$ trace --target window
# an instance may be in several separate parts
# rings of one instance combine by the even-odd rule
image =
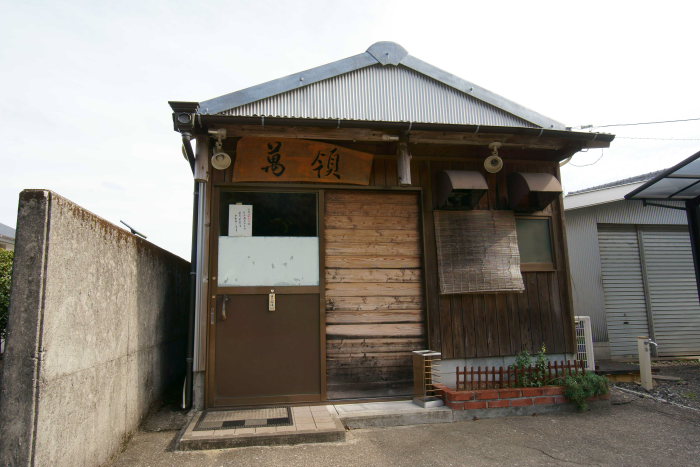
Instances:
[[[516,220],[516,226],[518,246],[520,254],[521,271],[555,271],[552,248],[551,221],[549,217],[518,217]]]
[[[220,200],[218,247],[218,287],[292,286],[317,286],[319,282],[319,247],[317,213],[317,198],[315,193],[226,192],[222,192]]]

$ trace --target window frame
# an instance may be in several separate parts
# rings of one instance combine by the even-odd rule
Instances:
[[[521,254],[520,266],[521,272],[554,272],[557,270],[556,265],[556,252],[553,227],[553,216],[520,215],[516,214],[515,218],[516,224],[516,236],[518,232],[517,226],[520,219],[547,220],[549,229],[551,262],[523,262]],[[517,246],[520,250],[520,245]]]

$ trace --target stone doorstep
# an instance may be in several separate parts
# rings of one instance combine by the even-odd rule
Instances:
[[[317,424],[321,428],[297,430],[297,420],[294,426],[224,429],[205,431],[194,431],[194,427],[203,413],[196,414],[178,435],[176,441],[176,450],[186,451],[256,446],[289,445],[309,443],[336,442],[345,440],[345,428],[337,416],[322,405],[326,413],[315,410],[313,411],[323,415],[328,420],[319,420]],[[308,420],[299,420],[301,425],[308,426]]]

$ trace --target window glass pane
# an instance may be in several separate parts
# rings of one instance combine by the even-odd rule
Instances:
[[[534,219],[530,218],[516,218],[516,227],[521,263],[553,263],[549,218]]]
[[[224,192],[222,196],[220,207],[220,235],[224,236],[229,235],[229,219],[230,205],[252,205],[252,236],[304,236],[317,237],[316,204],[316,195],[312,193],[273,193],[251,192]]]
[[[319,243],[317,231],[317,199],[314,193],[225,192],[221,194],[218,257],[218,286],[310,286],[319,284]]]

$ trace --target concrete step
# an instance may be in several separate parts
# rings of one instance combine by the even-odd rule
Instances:
[[[453,411],[446,407],[422,408],[410,401],[392,401],[390,402],[379,402],[352,404],[336,404],[334,407],[339,418],[344,425],[350,429],[427,424],[446,423],[453,423]]]
[[[238,428],[206,430],[194,430],[200,418],[204,416],[204,412],[197,413],[176,440],[176,449],[184,451],[256,446],[286,445],[344,441],[346,430],[332,406],[304,406],[300,407],[292,407],[293,425],[285,426],[250,428]]]

